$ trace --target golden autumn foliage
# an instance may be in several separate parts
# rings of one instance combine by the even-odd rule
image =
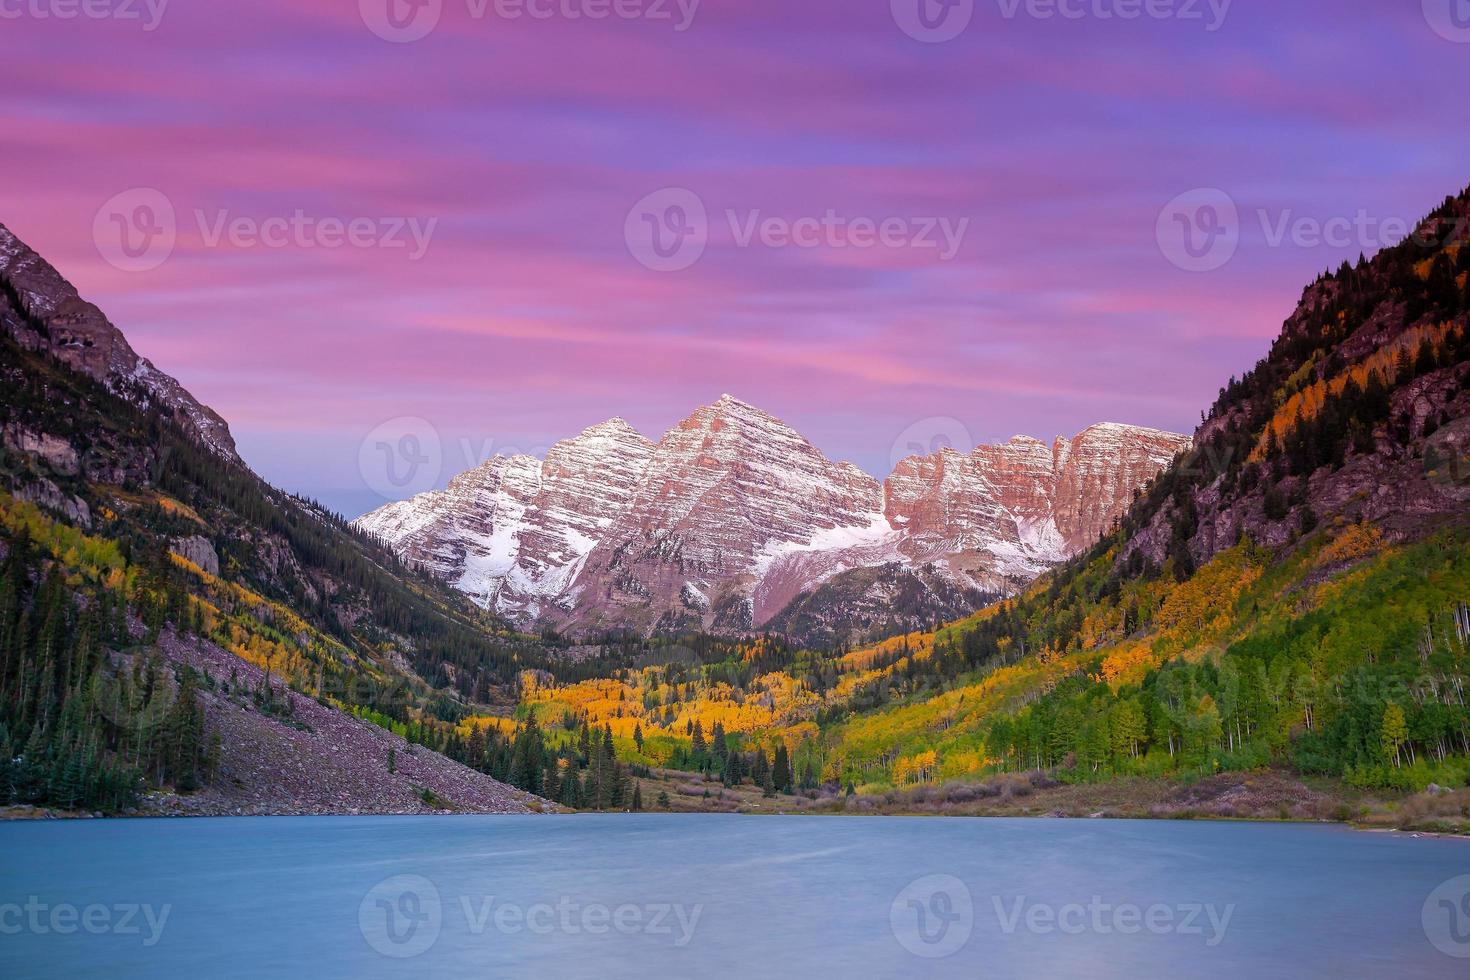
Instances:
[[[802,722],[823,700],[788,674],[775,672],[759,676],[744,692],[723,683],[685,685],[664,683],[661,668],[653,667],[630,672],[624,678],[601,678],[568,685],[542,684],[523,692],[522,707],[543,725],[553,723],[570,714],[596,727],[610,727],[615,738],[631,738],[636,728],[646,736],[662,735],[684,739],[690,726],[697,723],[707,735],[717,723],[730,733],[756,734]]]
[[[1321,549],[1316,560],[1317,567],[1321,567],[1354,560],[1380,551],[1383,546],[1382,532],[1373,525],[1360,523],[1349,526]]]
[[[1124,643],[1112,649],[1104,659],[1100,671],[1100,679],[1116,690],[1124,685],[1140,683],[1149,669],[1157,666],[1160,661],[1153,654],[1152,644],[1142,642]]]
[[[1159,647],[1174,653],[1186,647],[1216,640],[1231,626],[1236,601],[1261,577],[1265,562],[1248,543],[1222,552],[1186,581],[1173,585],[1151,623]]]
[[[900,758],[894,763],[893,778],[894,783],[901,786],[932,781],[938,770],[938,753],[932,749],[912,756]]]
[[[1042,663],[1033,658],[993,670],[982,679],[944,692],[919,703],[895,705],[869,714],[853,716],[833,732],[823,777],[836,781],[857,773],[864,782],[900,783],[900,777],[917,780],[915,760],[927,760],[931,751],[935,754],[932,768],[925,770],[925,780],[936,781],[975,775],[991,762],[985,754],[983,740],[985,727],[996,712],[1014,708],[1040,691],[1053,689],[1063,678],[1079,670],[1091,654],[1076,653]]]
[[[888,661],[898,657],[910,657],[916,660],[923,660],[932,656],[936,633],[911,633],[887,639],[847,654],[839,661],[843,669],[858,671],[871,669],[875,664]]]
[[[320,632],[287,606],[264,597],[245,587],[211,574],[182,556],[170,553],[167,558],[177,567],[197,578],[202,596],[191,596],[191,605],[203,610],[205,631],[217,642],[237,656],[280,677],[303,683],[312,679],[324,657],[346,662],[352,655],[339,641]]]
[[[79,576],[114,589],[131,591],[135,577],[115,542],[90,535],[70,525],[52,520],[33,504],[0,491],[0,524],[11,535],[24,533],[38,546],[49,554],[74,576]]]
[[[1296,427],[1317,417],[1322,410],[1328,398],[1340,395],[1351,382],[1366,388],[1375,377],[1386,386],[1392,386],[1396,379],[1399,357],[1402,351],[1415,358],[1423,346],[1436,347],[1443,344],[1452,326],[1446,323],[1413,328],[1382,348],[1330,379],[1319,380],[1293,391],[1290,382],[1282,391],[1291,393],[1282,402],[1264,429],[1260,440],[1252,454],[1252,461],[1264,459],[1271,440],[1282,441]]]

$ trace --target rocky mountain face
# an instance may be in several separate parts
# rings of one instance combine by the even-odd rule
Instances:
[[[804,587],[765,628],[784,632],[805,642],[853,642],[920,629],[963,616],[1088,547],[1105,534],[1133,500],[1133,494],[1190,444],[1187,438],[1157,430],[1100,423],[1069,439],[1058,438],[1050,445],[1021,435],[999,445],[977,447],[968,457],[950,450],[902,461],[885,483],[885,518],[895,530],[897,560],[881,567],[863,566],[818,580],[816,587]]]
[[[173,378],[136,353],[123,335],[96,306],[82,299],[73,285],[52,266],[0,223],[0,325],[26,349],[42,351],[145,408],[152,406],[170,415],[182,427],[194,433],[205,445],[231,460],[239,459],[226,420],[199,402]]]
[[[964,455],[950,450],[904,460],[883,483],[849,463],[833,462],[786,423],[728,394],[677,424],[655,445],[618,418],[555,446],[544,460],[498,457],[454,479],[446,489],[388,505],[354,522],[482,603],[519,621],[573,630],[628,628],[647,632],[688,627],[735,633],[778,624],[799,634],[847,637],[857,630],[954,614],[1009,588],[1092,543],[1132,501],[1135,491],[1189,444],[1186,436],[1106,423],[1050,445],[1022,437]],[[802,613],[781,617],[797,603]]]
[[[499,696],[537,655],[528,642],[454,591],[404,565],[377,541],[353,531],[343,519],[265,483],[238,457],[225,420],[135,352],[121,332],[48,263],[0,225],[0,490],[101,538],[127,540],[130,552],[167,565],[170,554],[277,605],[271,616],[295,615],[315,631],[309,647],[316,656],[328,636],[334,653],[324,668],[348,671],[369,663],[379,680],[393,679],[427,691],[427,681],[453,680],[459,698]],[[180,581],[169,585],[197,589],[199,584]]]
[[[265,483],[238,458],[225,421],[134,352],[122,334],[57,271],[0,226],[0,559],[11,600],[0,609],[16,657],[0,673],[0,705],[50,704],[32,717],[0,710],[0,727],[28,749],[23,801],[57,800],[58,772],[82,772],[81,784],[102,787],[122,745],[134,746],[137,732],[158,732],[159,701],[205,663],[219,684],[207,682],[197,691],[203,727],[180,724],[176,730],[223,735],[218,776],[206,793],[191,793],[202,778],[195,752],[157,747],[148,782],[174,784],[164,812],[345,812],[390,812],[442,807],[482,811],[524,808],[528,800],[490,777],[491,749],[472,757],[444,719],[513,699],[522,672],[546,665],[545,650],[442,583],[407,566],[378,541],[351,529],[345,520]],[[116,697],[117,686],[145,656],[163,678],[147,701]],[[135,781],[131,775],[108,790],[87,790],[102,807],[126,807]],[[412,726],[413,748],[380,726]],[[78,613],[105,610],[102,630]],[[457,753],[473,767],[453,764],[440,753]]]
[[[1470,364],[1465,339],[1470,301],[1470,191],[1448,199],[1403,243],[1320,278],[1307,288],[1269,353],[1244,378],[1230,380],[1195,436],[1194,451],[1160,477],[1145,500],[1124,519],[1119,555],[1133,570],[1170,563],[1180,578],[1243,538],[1281,550],[1315,529],[1371,524],[1395,542],[1409,541],[1470,512]]]

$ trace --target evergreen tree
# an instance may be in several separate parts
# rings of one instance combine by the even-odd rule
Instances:
[[[776,752],[771,774],[771,783],[775,789],[783,793],[789,793],[792,789],[793,780],[789,754],[784,741],[779,743]]]

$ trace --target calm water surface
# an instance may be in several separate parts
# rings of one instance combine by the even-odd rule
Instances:
[[[1404,838],[1312,826],[1169,822],[685,816],[294,818],[11,823],[0,826],[0,977],[307,977],[642,978],[1011,977],[1394,978],[1470,977],[1470,877],[1470,842]]]

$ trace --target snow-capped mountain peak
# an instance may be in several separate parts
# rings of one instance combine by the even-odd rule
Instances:
[[[645,630],[685,627],[738,631],[758,628],[798,598],[838,576],[863,569],[923,569],[971,590],[1006,589],[1089,545],[1126,506],[1135,490],[1189,443],[1187,437],[1106,422],[1050,444],[1025,436],[964,454],[948,448],[902,460],[882,483],[849,462],[833,462],[785,422],[728,393],[674,425],[654,444],[621,418],[612,418],[552,447],[544,460],[498,457],[453,479],[447,489],[385,506],[355,522],[447,579],[488,607],[523,622],[577,629],[624,627]]]

